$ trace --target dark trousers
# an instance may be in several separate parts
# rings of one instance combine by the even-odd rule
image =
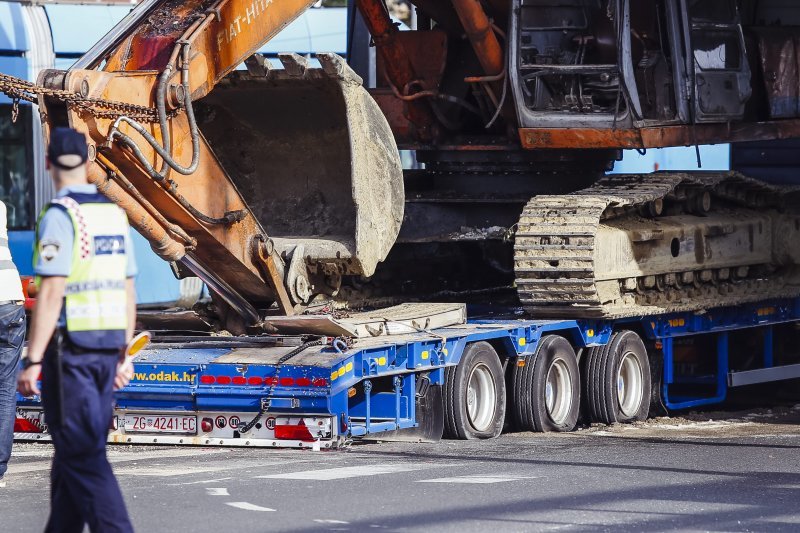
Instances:
[[[0,308],[0,479],[5,475],[10,456],[13,440],[13,432],[15,420],[16,396],[16,377],[25,336],[25,315],[23,306],[14,304],[2,304]]]
[[[51,512],[46,528],[46,532],[82,532],[86,523],[92,532],[129,532],[133,531],[119,486],[106,456],[106,441],[113,414],[113,381],[116,373],[117,355],[105,353],[74,353],[68,343],[62,343],[60,373],[58,362],[58,342],[53,342],[48,350],[43,369],[42,394],[46,421],[53,440],[55,450],[51,474]]]

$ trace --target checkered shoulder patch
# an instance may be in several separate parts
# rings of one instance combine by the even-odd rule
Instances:
[[[69,211],[77,223],[77,235],[81,260],[90,257],[91,250],[87,228],[86,221],[80,208],[80,204],[70,197],[60,197],[52,200],[52,203],[60,205]]]

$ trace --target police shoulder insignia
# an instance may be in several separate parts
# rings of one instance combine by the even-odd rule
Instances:
[[[49,262],[56,258],[59,252],[60,248],[60,242],[53,239],[43,239],[39,244],[39,255],[44,262]]]

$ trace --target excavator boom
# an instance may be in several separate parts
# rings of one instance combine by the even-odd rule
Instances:
[[[66,123],[86,133],[91,145],[90,181],[126,210],[132,223],[151,243],[161,258],[179,263],[206,281],[229,307],[251,324],[259,321],[259,310],[276,301],[281,312],[290,314],[320,292],[336,293],[342,274],[370,274],[392,245],[402,218],[402,178],[397,150],[386,120],[361,86],[361,81],[337,55],[319,54],[320,68],[310,68],[306,59],[292,54],[281,54],[285,69],[279,72],[253,53],[312,4],[309,0],[170,0],[143,2],[68,71],[44,71],[39,78],[42,85],[82,95],[87,100],[124,103],[100,115],[46,96],[39,101],[49,126]],[[281,193],[297,185],[318,201],[320,205],[286,206]],[[349,219],[340,225],[308,232],[307,218],[331,212]],[[227,83],[221,94],[206,103],[205,98],[246,59],[249,73],[235,76],[242,84]],[[386,193],[373,198],[363,176],[372,169],[380,170]],[[245,146],[241,142],[257,129],[262,139],[277,138],[262,133],[281,131],[278,145]],[[134,107],[155,108],[155,115],[144,121],[128,111]],[[326,162],[313,170],[299,168],[297,161],[313,158]],[[338,138],[336,153],[326,148],[325,136]],[[281,124],[300,120],[303,127],[290,132]],[[230,141],[209,146],[206,133]]]

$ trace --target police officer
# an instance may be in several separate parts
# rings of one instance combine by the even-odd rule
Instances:
[[[25,314],[23,306],[23,293],[19,274],[12,260],[8,243],[6,208],[4,203],[0,201],[0,488],[5,486],[4,476],[11,452],[15,419],[16,391],[14,386],[25,335]]]
[[[123,211],[98,193],[95,186],[86,181],[87,144],[83,134],[68,128],[54,128],[48,148],[47,163],[57,191],[56,198],[43,211],[37,224],[34,263],[38,286],[37,301],[33,314],[28,353],[18,380],[18,390],[25,396],[39,393],[36,380],[42,371],[42,397],[46,421],[55,447],[51,476],[51,511],[46,531],[82,531],[86,523],[92,531],[133,531],[120,490],[106,456],[106,441],[112,417],[113,390],[127,384],[133,371],[120,365],[122,350],[133,332],[136,311],[133,278],[136,272],[128,223]]]

